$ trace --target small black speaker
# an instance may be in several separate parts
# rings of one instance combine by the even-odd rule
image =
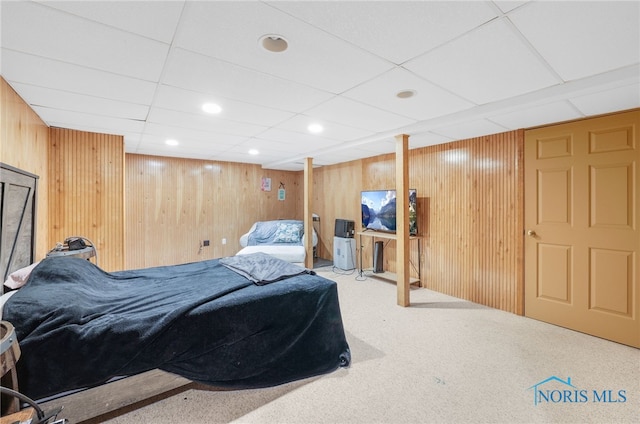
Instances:
[[[384,273],[383,264],[383,256],[384,242],[380,241],[376,241],[374,247],[374,273]]]
[[[354,236],[355,222],[350,220],[336,219],[335,222],[335,227],[334,234],[336,237],[347,238],[353,238]]]

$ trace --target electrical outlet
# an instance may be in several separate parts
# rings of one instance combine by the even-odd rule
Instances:
[[[222,238],[222,244],[225,245],[226,245],[227,241],[227,239],[226,238]]]
[[[205,247],[210,246],[210,240],[204,240],[202,244]]]

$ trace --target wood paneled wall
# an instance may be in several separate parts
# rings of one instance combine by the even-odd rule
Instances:
[[[126,268],[136,268],[183,263],[233,255],[240,250],[239,237],[246,233],[254,222],[276,219],[302,219],[302,172],[265,170],[258,165],[224,162],[220,162],[126,154],[126,189],[127,209],[126,213],[127,253]],[[261,181],[262,177],[271,178],[272,191],[261,191]],[[281,182],[285,185],[286,195],[284,202],[277,199],[277,191]],[[209,240],[210,246],[202,246],[204,240]]]
[[[523,247],[522,243],[523,221],[523,130],[504,133],[415,150],[410,162],[410,170],[415,168],[414,179],[419,195],[427,198],[429,216],[423,225],[425,238],[424,267],[424,285],[431,289],[499,309],[523,315]]]
[[[321,258],[332,259],[333,253],[333,243],[335,219],[341,219],[360,220],[360,194],[362,183],[362,161],[358,160],[330,166],[315,168],[313,175],[313,198],[311,204],[312,213],[317,214],[320,220],[316,228],[319,232],[319,239],[317,247],[317,255]]]
[[[124,269],[124,142],[122,136],[99,134],[59,128],[50,128],[49,162],[49,239],[52,243],[63,242],[65,238],[72,236],[83,236],[91,240],[97,247],[99,266],[108,271]]]
[[[421,271],[421,285],[430,289],[492,307],[519,314],[523,314],[523,259],[522,242],[523,220],[523,130],[410,150],[409,158],[409,186],[418,190],[418,230],[422,237],[420,256],[416,242],[410,242],[411,276],[416,277],[419,260]],[[360,190],[395,188],[395,155],[389,154],[317,169],[314,173],[317,186],[315,190],[321,210],[328,217],[323,222],[320,257],[331,257],[333,250],[326,248],[333,237],[333,221],[336,217],[355,220],[358,230],[360,226]],[[395,243],[391,242],[385,245],[384,270],[396,272]],[[372,241],[367,237],[362,247],[363,269],[372,268]]]
[[[51,247],[48,237],[48,187],[49,183],[48,170],[48,158],[49,128],[12,88],[4,79],[0,77],[1,102],[0,107],[1,114],[0,137],[0,161],[39,176],[38,185],[36,241],[36,260],[42,259]]]

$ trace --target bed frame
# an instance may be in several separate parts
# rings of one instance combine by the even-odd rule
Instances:
[[[196,385],[191,381],[182,377],[159,370],[154,370],[128,377],[99,386],[70,394],[38,404],[45,411],[52,410],[59,406],[64,408],[58,417],[67,419],[73,423],[88,421],[134,404],[154,401],[172,395]],[[36,260],[35,253],[36,206],[38,183],[38,176],[0,162],[0,218],[1,222],[0,245],[0,272],[4,281],[11,272],[31,264]]]
[[[38,176],[37,176],[0,162],[0,276],[4,282],[10,273],[16,270],[29,265],[34,262],[35,254],[36,204],[37,198]]]

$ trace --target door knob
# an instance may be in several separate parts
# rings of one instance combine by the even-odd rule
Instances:
[[[531,237],[535,237],[537,235],[535,231],[533,230],[528,230],[527,233],[527,235]]]

